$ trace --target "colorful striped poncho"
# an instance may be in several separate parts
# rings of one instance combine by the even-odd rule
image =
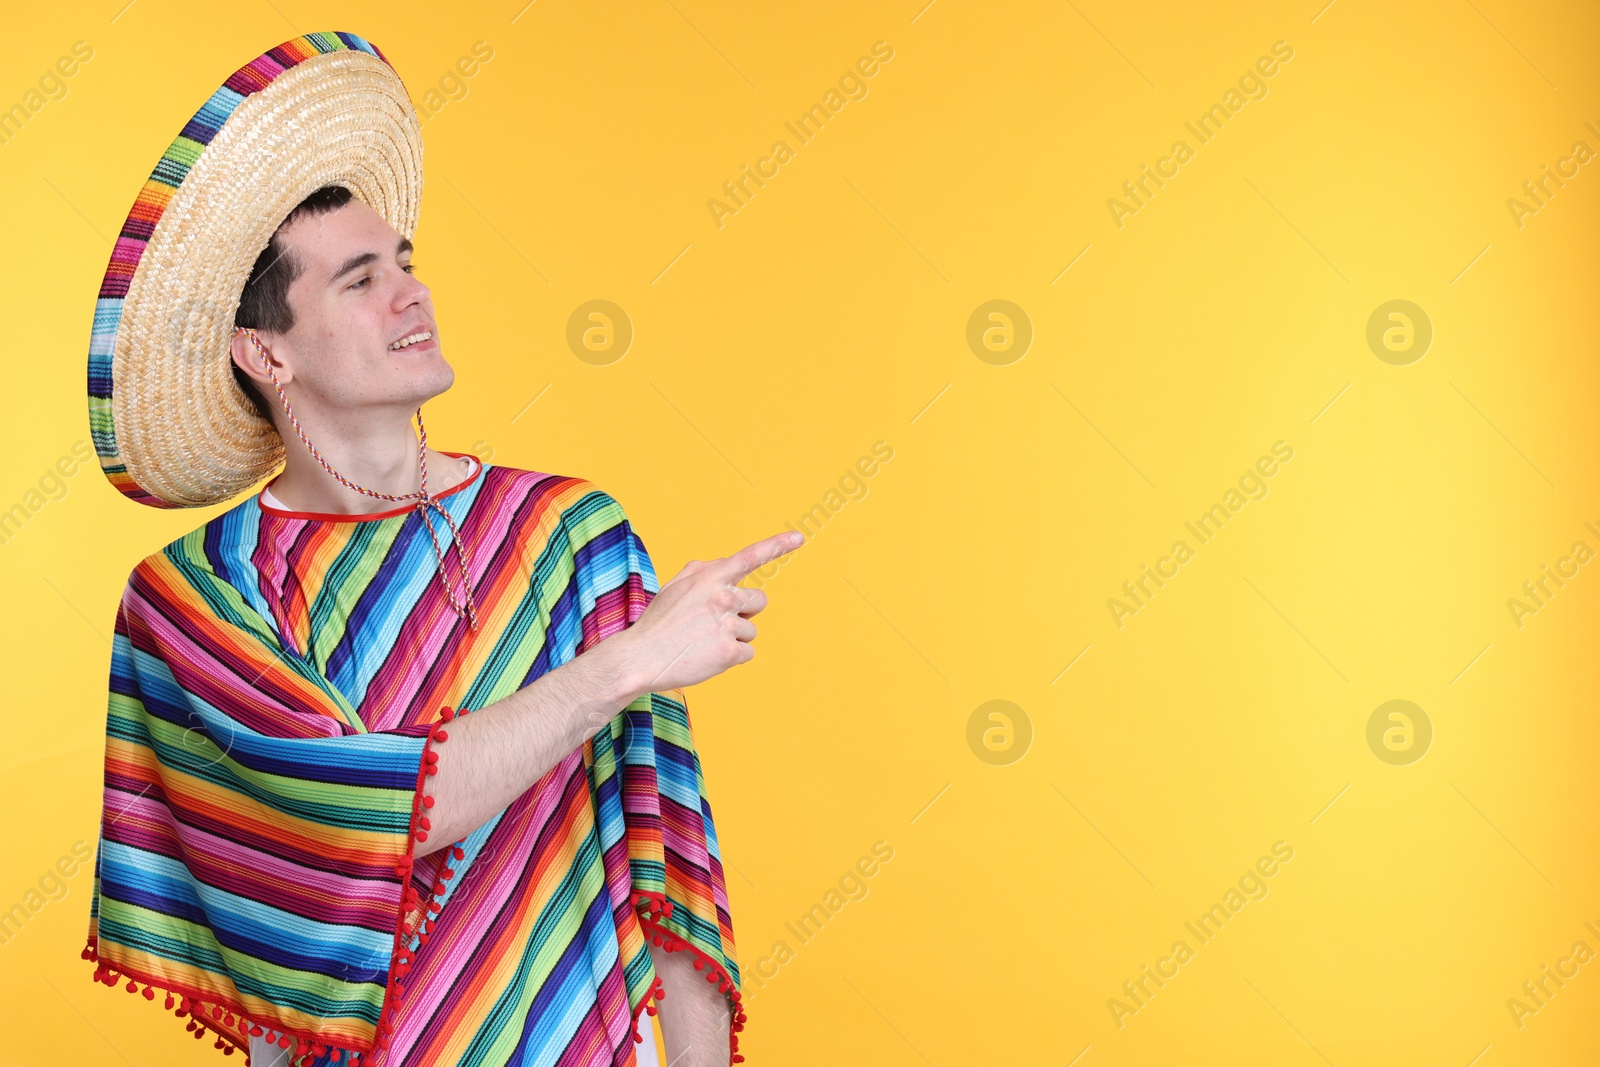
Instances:
[[[152,555],[133,569],[118,611],[110,673],[104,801],[85,958],[97,961],[96,979],[164,1002],[227,1054],[264,1035],[304,1064],[379,1067],[635,1065],[641,1012],[663,994],[646,942],[686,951],[730,1002],[730,1063],[744,1019],[723,865],[682,689],[643,695],[486,824],[451,846],[416,857],[429,825],[422,787],[448,720],[501,699],[636,621],[660,587],[649,556],[617,501],[586,480],[482,464],[463,483],[437,496],[458,526],[474,580],[478,632],[449,607],[425,520],[448,546],[447,524],[410,506],[362,516],[291,513],[251,497]]]

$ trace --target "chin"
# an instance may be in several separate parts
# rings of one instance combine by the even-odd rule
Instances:
[[[419,392],[428,391],[430,395],[437,395],[449,389],[454,384],[455,372],[449,363],[444,360],[442,355],[431,359],[425,364],[412,367],[412,374]]]
[[[393,398],[393,402],[412,410],[447,392],[454,383],[454,373],[447,365],[438,369],[425,372],[415,368],[407,381],[401,382],[390,381],[385,392]]]

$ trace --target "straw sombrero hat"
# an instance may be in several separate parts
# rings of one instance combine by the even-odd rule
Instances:
[[[414,235],[423,181],[420,121],[399,76],[377,47],[353,33],[325,32],[290,39],[237,70],[190,119],[156,165],[122,227],[98,293],[87,371],[91,435],[106,476],[126,497],[157,508],[198,507],[227,501],[273,472],[284,457],[284,442],[234,380],[229,347],[241,290],[275,230],[304,198],[324,185],[343,185],[408,239]]]

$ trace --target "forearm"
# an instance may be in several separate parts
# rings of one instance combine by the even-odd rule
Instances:
[[[415,855],[426,855],[467,836],[533,785],[645,691],[638,688],[623,633],[610,637],[507,697],[453,720],[432,750],[439,755],[436,773],[425,777],[424,795],[432,797],[427,840],[416,843]]]
[[[705,970],[695,970],[691,951],[671,952],[647,943],[664,992],[657,1006],[669,1067],[727,1067],[730,1055],[731,1018],[727,996],[719,991],[717,983],[707,981]]]

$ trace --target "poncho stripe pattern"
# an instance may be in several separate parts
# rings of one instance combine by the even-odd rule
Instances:
[[[692,953],[696,966],[729,1000],[732,1063],[744,1017],[722,858],[682,689],[645,694],[468,838],[419,856],[430,827],[423,782],[449,754],[448,721],[499,700],[635,622],[660,587],[648,554],[617,501],[586,480],[486,465],[438,498],[461,530],[480,614],[476,634],[449,605],[424,521],[448,540],[444,521],[408,506],[365,516],[318,516],[272,508],[253,496],[141,562],[132,572],[116,618],[108,704],[104,804],[85,958],[97,961],[96,978],[164,1001],[227,1053],[265,1035],[306,1065],[620,1067],[634,1064],[640,1013],[662,994],[646,942]]]

